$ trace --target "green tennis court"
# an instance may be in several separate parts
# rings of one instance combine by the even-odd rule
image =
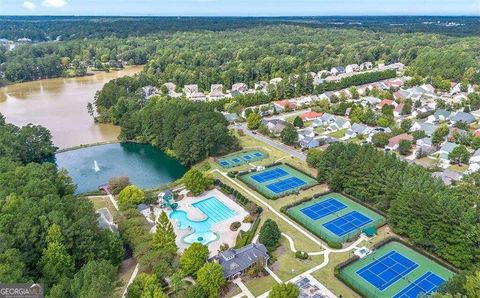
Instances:
[[[268,198],[273,199],[285,196],[289,194],[295,193],[302,189],[308,188],[318,183],[314,178],[303,173],[286,164],[279,164],[265,169],[265,170],[248,173],[243,175],[239,175],[239,179],[248,185],[253,189]]]
[[[249,150],[247,151],[243,151],[234,154],[228,155],[217,160],[217,162],[221,167],[226,168],[230,168],[235,167],[251,162],[253,162],[261,160],[267,158],[268,156],[267,154],[259,150]]]
[[[366,297],[418,298],[433,293],[444,283],[449,279],[454,276],[454,273],[438,263],[408,247],[396,241],[391,241],[377,249],[362,259],[353,262],[340,269],[339,276],[359,293]]]
[[[366,207],[338,193],[330,193],[289,208],[286,212],[289,216],[301,224],[313,233],[328,242],[340,244],[351,239],[359,234],[365,229],[371,227],[379,227],[385,223],[385,218]]]

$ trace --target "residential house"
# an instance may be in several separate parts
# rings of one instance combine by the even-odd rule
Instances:
[[[156,87],[152,86],[148,85],[150,86],[145,86],[141,88],[141,93],[144,99],[148,99],[158,94],[158,89]]]
[[[232,85],[231,91],[235,91],[239,92],[244,93],[248,91],[248,86],[244,83],[236,83]]]
[[[463,177],[464,176],[460,173],[459,172],[448,169],[446,169],[442,172],[436,172],[432,173],[432,177],[435,177],[441,179],[444,184],[448,186],[457,181],[460,181]]]
[[[345,138],[346,139],[354,138],[360,135],[369,135],[371,130],[371,128],[365,125],[359,123],[355,123],[346,131],[344,139]]]
[[[446,168],[450,163],[449,159],[449,155],[455,148],[459,146],[458,144],[453,143],[449,142],[445,142],[437,152],[433,153],[433,157],[437,157],[442,164],[442,166]]]
[[[331,74],[336,76],[336,75],[345,73],[346,72],[344,67],[338,66],[337,67],[333,67],[330,71]]]
[[[376,109],[378,110],[382,110],[383,107],[387,105],[387,106],[391,106],[396,107],[397,103],[395,101],[388,99],[383,99],[381,102],[376,105]]]
[[[191,95],[196,93],[199,92],[198,87],[198,85],[194,84],[190,84],[192,85],[185,85],[184,88],[184,92],[187,98],[190,98]]]
[[[315,148],[320,146],[320,142],[319,139],[312,137],[305,137],[299,141],[299,144],[302,149],[310,149]]]
[[[435,152],[436,151],[436,147],[432,142],[432,138],[430,137],[424,137],[426,138],[418,139],[416,142],[416,158],[421,158],[429,155]]]
[[[137,205],[137,209],[147,220],[151,225],[154,224],[154,220],[152,219],[154,216],[151,210],[150,206],[147,205],[142,203],[142,204]]]
[[[223,113],[224,116],[226,120],[230,123],[236,122],[239,118],[238,114],[234,113]]]
[[[329,131],[333,132],[344,129],[347,129],[351,127],[351,125],[350,121],[340,117],[335,117],[335,121],[329,123],[326,129]]]
[[[275,85],[275,86],[283,80],[282,78],[274,78],[270,80],[270,84]]]
[[[176,90],[176,86],[175,84],[171,82],[168,82],[164,84],[163,83],[163,87],[164,85],[167,91],[167,93],[175,92]]]
[[[382,101],[378,98],[374,97],[364,97],[363,99],[362,97],[360,104],[365,107],[370,107],[375,106],[381,102]]]
[[[302,96],[302,97],[295,99],[297,106],[302,107],[310,106],[314,101],[314,99],[310,96]]]
[[[275,101],[274,104],[277,111],[281,112],[287,110],[293,110],[297,108],[297,105],[295,101],[291,100],[281,100],[279,101]]]
[[[97,217],[97,226],[101,229],[107,229],[111,231],[112,232],[117,232],[118,228],[116,224],[114,223],[112,215],[108,209],[109,208],[104,207],[97,210],[96,209],[96,213],[100,216]]]
[[[480,170],[480,149],[477,149],[470,158],[469,163],[468,172],[471,173],[476,172]]]
[[[446,121],[449,119],[452,113],[451,112],[444,109],[437,109],[434,114],[428,117],[426,122],[433,123],[438,123]]]
[[[321,117],[322,115],[322,113],[314,112],[315,111],[310,111],[300,115],[300,117],[303,121],[307,122],[309,121],[313,121]]]
[[[424,131],[426,136],[431,137],[435,131],[438,127],[438,126],[431,123],[417,121],[413,123],[410,129],[410,132],[419,131]]]
[[[450,114],[449,120],[450,120],[455,123],[458,122],[463,122],[467,124],[470,124],[476,121],[475,117],[471,114],[466,112],[459,111],[455,113],[451,115]]]
[[[356,72],[360,70],[360,68],[358,64],[350,64],[345,67],[345,72],[347,73],[351,73]]]
[[[271,120],[262,119],[261,122],[261,124],[266,126],[272,134],[276,135],[280,135],[280,134],[283,130],[287,124],[287,122],[281,119],[269,119]]]
[[[306,137],[312,137],[312,139],[316,135],[313,127],[304,127],[306,128],[298,129],[297,131],[299,139],[300,140]]]
[[[402,113],[404,107],[404,103],[402,103],[404,102],[400,103],[394,108],[393,113],[394,117],[400,117]]]
[[[257,91],[265,91],[266,93],[267,89],[268,83],[264,81],[259,81],[255,83],[254,88]]]
[[[225,95],[223,92],[223,85],[221,84],[212,84],[211,87],[210,91],[209,96],[208,96],[210,100],[217,100],[221,99],[225,97]]]
[[[374,63],[366,61],[368,62],[364,62],[359,65],[360,70],[362,71],[369,70],[373,68],[373,64]]]
[[[412,142],[413,141],[413,137],[410,135],[406,133],[404,133],[393,137],[389,139],[389,142],[385,148],[385,150],[390,150],[392,151],[397,150],[399,145],[400,141],[405,140]]]
[[[224,278],[227,280],[232,280],[239,277],[243,274],[250,268],[258,262],[262,262],[266,267],[269,257],[266,247],[262,244],[252,243],[248,245],[238,249],[234,249],[234,248],[223,251],[221,251],[215,256],[209,259],[210,262],[216,262],[222,266]]]

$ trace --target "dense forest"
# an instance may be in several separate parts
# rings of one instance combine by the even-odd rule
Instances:
[[[310,151],[307,162],[318,169],[318,178],[320,182],[326,182],[333,191],[343,191],[378,209],[386,212],[389,224],[396,233],[407,237],[414,243],[438,255],[458,267],[464,269],[476,269],[480,263],[480,240],[478,236],[480,232],[479,202],[480,194],[480,176],[476,174],[465,178],[463,182],[453,187],[447,187],[438,179],[432,177],[430,172],[424,168],[401,161],[393,154],[385,154],[377,150],[372,146],[365,146],[337,143],[332,145],[325,151]]]
[[[220,83],[229,88],[233,83],[243,82],[253,87],[253,82],[279,77],[285,78],[295,74],[304,74],[310,71],[316,72],[336,66],[368,61],[389,63],[400,62],[411,66],[410,71],[425,76],[435,75],[452,80],[470,79],[478,68],[479,40],[477,36],[460,37],[418,32],[397,34],[384,30],[367,30],[335,28],[315,28],[306,23],[289,21],[285,23],[276,23],[275,19],[244,19],[242,23],[237,19],[231,23],[222,19],[193,19],[199,23],[195,30],[175,26],[176,22],[162,30],[139,36],[126,34],[96,35],[81,39],[82,26],[69,29],[79,33],[72,40],[21,45],[10,51],[0,48],[0,62],[6,78],[11,81],[26,81],[49,77],[83,75],[88,67],[100,69],[116,68],[128,64],[147,64],[146,74],[153,75],[157,85],[171,80],[179,86],[187,84],[198,84],[201,90],[208,90],[211,84]],[[108,24],[116,23],[120,29],[134,19],[104,21],[100,27],[108,31]],[[138,20],[132,27],[142,31],[142,21]],[[51,22],[44,22],[55,28],[62,30]],[[449,61],[448,67],[444,61]]]
[[[100,230],[97,226],[96,216],[91,202],[77,198],[73,195],[74,187],[70,178],[64,171],[58,171],[53,163],[36,163],[50,157],[56,148],[52,146],[50,134],[45,128],[29,126],[19,128],[5,122],[0,114],[0,237],[1,241],[0,252],[0,280],[7,283],[30,282],[43,282],[50,297],[96,297],[109,295],[115,289],[117,267],[123,259],[123,243],[118,235],[106,230]]]

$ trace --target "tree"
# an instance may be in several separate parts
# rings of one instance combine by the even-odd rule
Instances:
[[[49,229],[47,237],[47,248],[43,250],[43,253],[39,263],[39,266],[44,278],[45,283],[47,286],[51,286],[60,281],[62,277],[69,277],[73,274],[74,266],[71,256],[68,254],[66,249],[62,242],[63,238],[59,226],[55,224],[52,224]]]
[[[472,139],[471,143],[471,147],[476,150],[479,149],[480,149],[480,137],[474,136]]]
[[[109,179],[108,184],[113,195],[118,195],[123,189],[131,184],[128,176],[118,176],[118,177],[114,177]]]
[[[185,250],[180,258],[180,262],[183,271],[186,275],[195,276],[197,272],[207,261],[209,255],[209,251],[207,246],[200,243],[193,243]]]
[[[17,139],[18,144],[22,144],[18,151],[20,159],[23,163],[36,162],[40,162],[45,160],[45,158],[52,156],[55,152],[57,148],[53,144],[51,135],[48,129],[44,128],[45,127],[29,124],[19,129]]]
[[[261,123],[261,117],[258,113],[254,112],[251,112],[247,117],[247,127],[252,130],[254,130],[258,129]]]
[[[411,143],[409,140],[402,140],[399,142],[399,146],[398,149],[400,154],[403,155],[408,155],[410,153]]]
[[[349,91],[351,95],[352,99],[358,99],[359,97],[359,93],[356,87],[353,86],[349,88]]]
[[[87,111],[89,115],[93,118],[94,118],[94,110],[93,106],[91,102],[88,102],[87,105]]]
[[[281,133],[280,137],[281,137],[282,142],[288,145],[292,145],[296,142],[298,138],[298,134],[295,128],[292,124],[288,123],[284,128]]]
[[[176,235],[173,229],[173,226],[168,218],[167,214],[163,210],[157,221],[156,230],[153,236],[152,243],[153,248],[159,250],[163,250],[167,252],[175,255],[178,249],[175,242]]]
[[[478,271],[470,275],[469,274],[466,278],[465,288],[467,295],[467,297],[480,297],[480,271]]]
[[[386,133],[378,133],[372,136],[372,142],[376,147],[381,148],[385,147],[388,143],[390,138],[390,135]]]
[[[304,123],[301,117],[297,116],[294,118],[293,125],[298,128],[302,128],[304,127]]]
[[[22,257],[20,253],[17,249],[8,249],[0,254],[0,280],[5,283],[16,283],[24,281],[26,279],[22,276],[25,270],[25,263],[21,260]]]
[[[461,145],[456,147],[449,153],[448,157],[451,163],[455,163],[459,165],[462,163],[466,164],[470,158],[470,154],[466,147],[463,145]]]
[[[145,196],[145,195],[144,191],[137,187],[133,185],[130,185],[126,187],[119,193],[118,198],[118,202],[120,206],[120,208],[125,209],[129,207],[137,205],[141,203]]]
[[[437,128],[434,132],[432,136],[432,144],[437,145],[438,145],[443,142],[445,138],[449,133],[449,129],[447,125],[441,125],[441,126]]]
[[[275,249],[278,245],[281,237],[281,233],[276,222],[270,219],[267,219],[262,226],[259,233],[259,242],[263,244],[270,250],[271,250]]]
[[[150,275],[145,273],[140,273],[135,279],[128,287],[126,298],[167,298],[167,296],[162,292],[162,288],[155,274]]]
[[[215,262],[207,263],[200,268],[197,273],[197,281],[198,285],[202,287],[208,294],[209,298],[215,298],[219,297],[219,293],[221,288],[225,283],[225,279],[223,273],[223,269],[221,265]]]
[[[186,298],[208,298],[208,295],[206,291],[199,285],[193,285],[186,290],[185,295]]]
[[[118,284],[117,275],[117,268],[105,260],[97,261],[92,260],[83,266],[75,275],[70,285],[71,292],[74,296],[81,297],[109,297],[114,291]]]
[[[401,126],[401,128],[404,132],[408,132],[410,129],[412,125],[412,121],[409,119],[404,119],[401,123],[400,128]]]
[[[185,187],[195,195],[199,195],[202,193],[209,187],[213,184],[213,179],[195,168],[191,168],[187,173],[186,172],[182,179],[185,185]]]
[[[286,283],[288,284],[281,283],[283,284],[275,284],[272,288],[270,292],[268,297],[271,298],[291,298],[298,297],[300,293],[299,289],[296,285],[292,283]]]

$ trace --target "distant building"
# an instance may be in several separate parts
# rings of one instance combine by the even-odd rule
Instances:
[[[228,250],[219,252],[216,256],[212,257],[209,261],[218,263],[222,266],[225,279],[230,280],[237,278],[244,274],[247,270],[258,262],[262,262],[266,265],[269,259],[266,247],[262,244],[252,243],[239,249],[228,249]]]

